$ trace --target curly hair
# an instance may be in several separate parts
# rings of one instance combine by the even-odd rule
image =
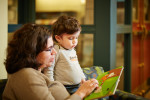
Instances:
[[[26,24],[24,25],[14,33],[12,40],[8,43],[7,52],[7,54],[5,62],[4,62],[7,72],[10,74],[14,73],[18,71],[23,68],[31,68],[38,69],[38,68],[41,64],[36,60],[36,56],[42,51],[46,48],[48,38],[51,37],[51,33],[49,29],[46,27],[34,24]]]
[[[52,28],[53,40],[57,42],[55,38],[55,35],[58,35],[59,36],[65,33],[69,34],[73,34],[78,31],[81,31],[81,27],[78,21],[78,19],[77,21],[74,17],[66,16],[61,16],[56,20],[58,21],[54,22],[54,25],[53,23]]]

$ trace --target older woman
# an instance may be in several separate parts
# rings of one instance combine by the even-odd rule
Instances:
[[[52,37],[48,28],[34,24],[26,24],[21,28],[14,33],[13,39],[9,42],[7,50],[7,55],[6,59],[4,63],[6,67],[7,73],[8,71],[9,76],[3,95],[3,100],[68,100],[80,100],[87,96],[88,95],[97,87],[98,87],[98,82],[94,79],[89,80],[84,82],[76,92],[72,95],[69,94],[65,88],[60,82],[54,81],[50,81],[48,77],[41,73],[41,70],[46,67],[50,66],[53,62],[56,52],[54,48],[53,47],[53,42]]]

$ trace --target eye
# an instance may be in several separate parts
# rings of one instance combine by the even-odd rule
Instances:
[[[45,51],[47,51],[51,52],[54,47],[52,45],[51,47],[46,49]]]
[[[46,50],[44,51],[50,51],[51,53],[52,48],[50,48]]]
[[[70,37],[67,39],[71,40],[74,38]]]

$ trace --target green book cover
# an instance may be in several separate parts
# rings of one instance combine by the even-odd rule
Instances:
[[[101,98],[112,95],[114,94],[118,85],[118,83],[120,79],[121,74],[123,70],[123,66],[122,66],[120,67],[119,67],[115,69],[113,69],[109,71],[103,73],[98,76],[97,79],[99,83],[99,87],[93,91],[90,95],[85,98],[84,100],[91,100],[99,98]]]

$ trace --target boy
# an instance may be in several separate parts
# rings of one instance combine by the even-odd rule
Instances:
[[[44,74],[48,76],[51,80],[60,81],[66,88],[70,94],[72,94],[78,89],[79,85],[85,81],[85,77],[83,72],[79,64],[78,59],[76,53],[76,52],[74,49],[78,43],[78,38],[80,34],[81,30],[81,27],[79,23],[75,18],[66,16],[60,16],[57,21],[52,25],[52,30],[53,38],[56,43],[54,46],[54,47],[57,52],[54,64],[50,67],[45,69],[44,72]]]

